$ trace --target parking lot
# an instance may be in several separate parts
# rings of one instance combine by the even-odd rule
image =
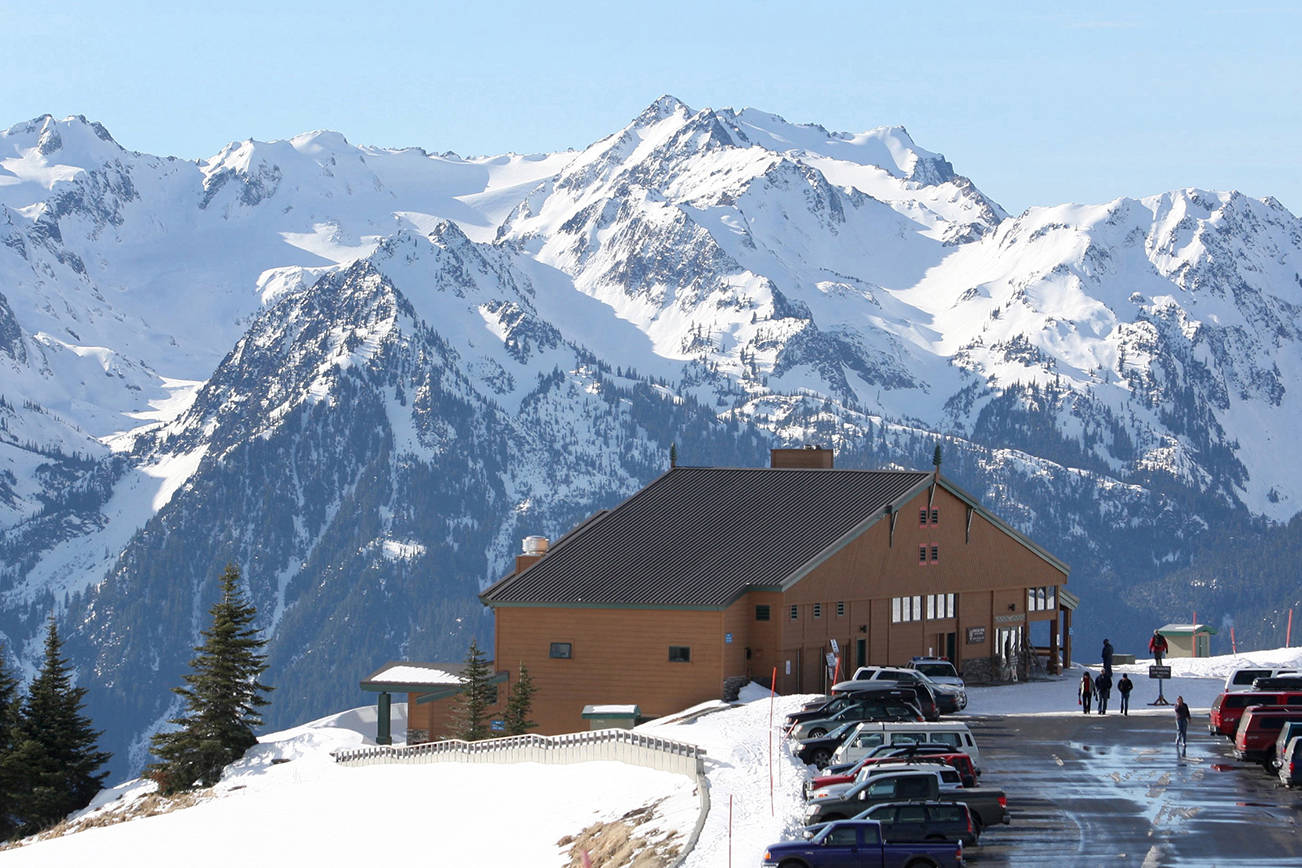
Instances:
[[[1205,713],[1191,720],[1187,759],[1175,756],[1173,714],[1055,715],[975,716],[966,719],[984,753],[982,785],[1005,789],[1013,825],[990,829],[968,856],[974,865],[1237,865],[1302,865],[1302,793],[1283,788],[1259,766],[1234,760],[1228,739],[1208,737]]]

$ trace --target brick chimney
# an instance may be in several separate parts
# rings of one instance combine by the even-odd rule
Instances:
[[[533,535],[524,538],[522,542],[522,554],[516,556],[515,573],[519,573],[541,559],[547,552],[549,548],[549,541],[547,537]]]
[[[770,450],[771,468],[822,469],[833,469],[833,450],[810,443],[802,448],[776,448]]]

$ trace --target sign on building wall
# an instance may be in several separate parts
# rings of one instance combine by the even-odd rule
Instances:
[[[986,638],[986,629],[983,625],[978,627],[969,627],[966,631],[966,644],[980,644],[985,642]]]
[[[500,732],[505,730],[505,721],[502,719],[495,719],[490,721],[490,730],[496,732]]]
[[[731,644],[733,641],[733,633],[725,633],[725,644]]]

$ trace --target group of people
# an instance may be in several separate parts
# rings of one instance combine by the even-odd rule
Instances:
[[[1113,648],[1109,640],[1105,638],[1102,651],[1103,668],[1099,675],[1093,678],[1088,671],[1083,673],[1078,695],[1078,700],[1082,707],[1082,712],[1089,715],[1093,701],[1097,700],[1098,715],[1106,714],[1113,686],[1112,668]],[[1115,685],[1120,698],[1120,714],[1128,716],[1130,695],[1134,685],[1127,674],[1123,674]]]
[[[1089,671],[1083,672],[1077,698],[1084,714],[1090,714],[1092,702],[1097,701],[1097,712],[1101,715],[1106,714],[1113,685],[1112,673],[1113,647],[1109,640],[1105,638],[1101,652],[1102,671],[1095,677]],[[1177,732],[1176,741],[1177,754],[1181,757],[1186,756],[1187,731],[1191,713],[1182,696],[1178,696],[1174,708]],[[1128,717],[1130,695],[1134,686],[1128,675],[1124,673],[1115,685],[1120,697],[1120,713]],[[1156,629],[1149,643],[1149,651],[1154,654],[1155,665],[1162,665],[1162,657],[1168,652],[1168,642]]]

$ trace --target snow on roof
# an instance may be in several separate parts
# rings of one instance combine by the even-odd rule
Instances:
[[[1205,631],[1213,633],[1217,632],[1207,624],[1173,623],[1165,625],[1158,630],[1159,633],[1188,634]]]
[[[628,716],[637,717],[640,713],[639,706],[635,705],[586,705],[582,712],[583,717],[601,716],[606,717]]]
[[[368,680],[373,683],[447,685],[460,684],[461,680],[451,666],[446,664],[426,664],[401,663],[388,666],[374,673]]]

